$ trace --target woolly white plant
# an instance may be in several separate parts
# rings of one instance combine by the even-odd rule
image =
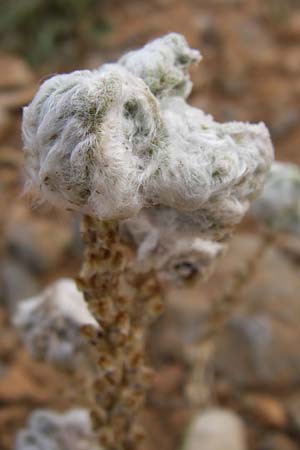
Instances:
[[[93,435],[91,423],[88,411],[81,409],[73,409],[61,414],[50,410],[37,410],[32,413],[28,420],[27,427],[19,431],[16,438],[15,450],[102,450],[97,444]]]
[[[141,212],[137,217],[123,221],[121,228],[121,232],[122,240],[134,248],[137,256],[137,262],[134,269],[143,272],[154,270],[163,281],[172,282],[180,284],[197,280],[206,280],[213,270],[216,260],[223,255],[227,248],[228,244],[204,239],[195,233],[195,236],[187,234],[186,236],[174,231],[172,225],[167,229],[167,218],[164,210],[159,211],[160,215],[154,208]],[[151,212],[155,212],[155,220],[150,221],[154,218]]]
[[[76,367],[76,358],[84,348],[84,342],[80,334],[80,326],[88,324],[98,329],[98,324],[88,310],[82,294],[78,290],[73,279],[60,279],[49,286],[38,295],[32,298],[21,301],[18,306],[13,318],[14,325],[19,329],[23,340],[27,349],[34,358],[40,360],[44,360],[62,367],[73,369]]]
[[[187,220],[195,222],[195,226],[208,230],[235,224],[240,221],[248,206],[248,202],[259,192],[273,156],[273,150],[268,131],[263,123],[254,125],[237,122],[219,124],[201,111],[186,104],[183,98],[176,96],[160,100],[154,97],[143,80],[130,72],[118,63],[108,65],[97,71],[78,71],[65,75],[58,75],[44,82],[30,105],[24,109],[23,131],[26,166],[31,182],[41,190],[42,195],[52,201],[97,217],[101,220],[121,219],[131,217],[143,208],[158,205],[186,213]],[[156,41],[153,52],[157,51],[164,62],[166,42],[182,38],[172,35]],[[135,56],[143,65],[144,53],[140,50]],[[169,59],[165,58],[168,71],[172,72]],[[160,44],[165,51],[159,53]]]
[[[94,384],[95,392],[94,425],[101,430],[99,437],[102,444],[111,450],[136,448],[140,433],[135,427],[133,419],[141,405],[149,374],[143,364],[143,356],[145,328],[150,319],[162,309],[157,299],[159,288],[153,276],[153,269],[171,271],[169,266],[188,253],[193,261],[205,254],[209,264],[223,247],[215,241],[226,240],[233,228],[243,217],[251,201],[260,191],[273,157],[273,148],[266,125],[235,122],[220,124],[200,110],[189,106],[185,100],[192,88],[187,67],[200,59],[199,51],[189,49],[183,36],[173,33],[154,41],[140,50],[127,54],[115,64],[108,64],[95,71],[84,70],[52,77],[43,83],[30,105],[24,109],[23,132],[26,167],[31,183],[37,187],[43,197],[68,209],[78,210],[86,215],[83,225],[83,236],[86,243],[85,261],[78,282],[91,311],[99,324],[101,332],[96,334],[92,326],[84,329],[99,351],[99,375]],[[154,262],[147,273],[140,276],[128,273],[127,254],[120,242],[119,220],[137,218],[139,214],[147,218],[148,226],[157,230],[159,245],[167,245],[167,254],[159,266],[157,255],[149,250],[143,253]],[[122,276],[132,285],[124,294]],[[146,242],[139,250],[140,256],[150,242]],[[165,238],[169,232],[172,236],[169,243]]]
[[[190,65],[199,62],[202,58],[199,50],[190,49],[184,37],[175,33],[171,33],[161,38],[159,38],[149,43],[142,48],[128,53],[121,57],[118,63],[127,69],[127,70],[143,80],[154,95],[160,98],[173,95],[177,96],[188,97],[192,89],[192,83],[188,71]]]
[[[294,164],[275,161],[272,165],[270,170],[267,176],[265,185],[261,195],[253,204],[250,212],[270,230],[276,232],[283,232],[300,233],[300,167]]]

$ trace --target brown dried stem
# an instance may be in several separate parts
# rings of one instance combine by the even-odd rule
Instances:
[[[243,271],[237,270],[233,275],[232,279],[223,292],[215,301],[211,319],[209,321],[211,325],[210,330],[205,339],[215,339],[223,330],[225,322],[229,318],[240,303],[242,299],[242,294],[245,288],[254,278],[256,274],[260,263],[266,253],[274,243],[276,236],[272,233],[264,232],[262,236],[262,240],[256,251],[247,262],[246,267]]]
[[[150,382],[152,373],[144,364],[145,335],[149,322],[161,312],[160,290],[153,272],[141,275],[132,271],[128,249],[121,244],[119,234],[119,226],[117,222],[101,222],[86,215],[82,223],[82,236],[86,245],[84,261],[78,281],[78,286],[82,291],[89,308],[99,325],[98,330],[90,326],[83,327],[83,332],[95,349],[97,374],[93,381],[91,390],[92,418],[99,441],[107,450],[135,450],[143,434],[137,424],[137,415],[143,404],[145,393]]]
[[[244,290],[255,277],[259,267],[260,262],[276,240],[275,233],[263,232],[261,242],[257,249],[248,261],[244,270],[238,270],[233,274],[232,278],[227,285],[221,295],[214,300],[214,306],[210,316],[208,318],[209,327],[206,334],[201,337],[200,347],[197,353],[197,361],[193,366],[190,377],[186,390],[191,403],[196,410],[211,399],[213,381],[209,376],[209,362],[212,358],[217,340],[224,328],[226,321],[231,317],[242,301]],[[200,396],[200,390],[204,392]],[[194,395],[196,391],[198,395]]]

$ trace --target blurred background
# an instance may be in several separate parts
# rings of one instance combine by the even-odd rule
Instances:
[[[265,121],[271,132],[278,160],[300,163],[300,0],[1,0],[0,5],[0,209],[0,450],[12,450],[16,432],[24,425],[31,411],[37,408],[64,409],[72,405],[72,374],[58,372],[46,364],[33,362],[24,349],[10,321],[10,316],[20,300],[34,295],[50,282],[61,276],[75,276],[80,266],[82,247],[79,234],[78,219],[44,205],[34,205],[22,195],[24,185],[23,160],[20,130],[22,107],[30,101],[40,82],[51,74],[82,68],[96,68],[104,62],[113,61],[127,50],[141,46],[150,39],[172,31],[184,34],[191,47],[200,49],[204,60],[192,70],[194,88],[189,102],[214,116],[217,121],[241,120],[254,122]],[[239,416],[246,438],[245,448],[251,450],[300,450],[300,240],[298,236],[280,235],[255,263],[256,270],[238,293],[238,305],[213,345],[203,338],[209,326],[206,319],[216,300],[233,278],[242,273],[255,256],[263,238],[259,226],[247,217],[233,239],[228,254],[220,261],[210,281],[191,289],[169,291],[167,311],[152,329],[149,338],[150,358],[157,371],[154,386],[143,415],[149,434],[145,445],[147,449],[173,450],[179,448],[183,431],[195,413],[211,408],[225,408]]]

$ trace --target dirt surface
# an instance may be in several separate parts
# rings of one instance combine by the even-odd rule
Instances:
[[[247,218],[232,242],[229,253],[219,264],[215,273],[207,283],[182,291],[176,289],[169,291],[167,311],[153,327],[149,337],[149,356],[157,372],[142,419],[149,431],[144,450],[179,450],[184,430],[195,413],[211,406],[227,407],[237,412],[243,420],[247,431],[248,448],[255,450],[291,450],[300,448],[300,340],[299,325],[300,303],[300,239],[282,236],[265,248],[239,293],[236,310],[216,340],[208,339],[211,312],[234,278],[243,274],[262,245],[263,237],[256,225]],[[191,102],[221,120],[265,121],[270,128],[278,159],[300,163],[300,5],[298,1],[278,0],[190,0],[122,1],[113,0],[104,4],[102,13],[111,23],[112,31],[103,37],[101,52],[86,54],[77,67],[95,67],[107,60],[113,60],[126,50],[139,46],[152,38],[171,31],[183,32],[191,46],[201,49],[203,60],[192,72],[194,84]],[[80,265],[82,246],[79,235],[78,218],[63,215],[47,205],[40,205],[21,195],[24,189],[23,159],[20,133],[21,107],[29,102],[41,79],[51,72],[51,67],[33,71],[21,58],[2,52],[0,58],[0,242],[1,262],[0,315],[0,450],[11,450],[17,432],[24,424],[31,411],[41,406],[61,410],[76,404],[76,378],[74,374],[60,372],[44,364],[31,361],[19,340],[9,318],[19,300],[31,296],[48,283],[60,276],[75,276]]]

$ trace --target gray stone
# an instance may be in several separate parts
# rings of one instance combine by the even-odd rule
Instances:
[[[300,333],[298,322],[300,307],[298,293],[300,289],[299,269],[283,252],[276,248],[271,248],[258,263],[257,261],[256,275],[245,288],[241,295],[240,306],[227,323],[225,328],[218,341],[212,364],[218,378],[224,379],[231,384],[240,388],[265,388],[272,389],[293,388],[299,384],[300,359],[299,349],[300,341]]]
[[[2,262],[0,281],[0,287],[2,300],[10,312],[13,312],[19,300],[35,295],[40,289],[40,285],[37,279],[26,267],[16,260],[12,258],[8,258]]]
[[[14,256],[37,273],[44,273],[56,267],[63,259],[70,250],[73,243],[74,230],[72,228],[72,220],[68,217],[62,214],[56,216],[55,213],[50,214],[41,210],[35,211],[23,205],[17,205],[13,210],[6,228],[6,237],[9,250]]]

